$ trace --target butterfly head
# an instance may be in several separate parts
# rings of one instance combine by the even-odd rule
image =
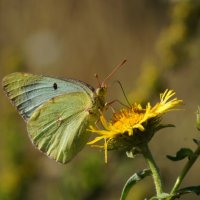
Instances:
[[[102,85],[102,84],[97,88],[95,94],[96,92],[97,98],[99,103],[98,104],[99,109],[102,110],[105,106],[106,102],[105,104],[105,98],[107,91],[107,86],[106,85]]]
[[[104,86],[98,87],[96,90],[96,92],[97,96],[101,97],[106,95],[107,91],[107,86],[106,85]]]
[[[99,107],[100,109],[105,107],[105,98],[107,91],[108,85],[106,84],[112,75],[122,66],[123,66],[126,61],[127,60],[123,60],[123,61],[120,65],[116,66],[108,76],[101,82],[100,82],[97,74],[95,74],[95,76],[97,80],[99,86],[96,90],[96,94],[99,101],[99,105],[100,105]]]

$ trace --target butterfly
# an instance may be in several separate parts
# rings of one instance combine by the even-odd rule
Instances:
[[[90,135],[89,131],[87,130],[89,125],[94,124],[98,119],[105,105],[106,86],[101,85],[96,91],[93,87],[84,82],[72,79],[59,79],[40,75],[36,75],[25,73],[16,72],[8,75],[2,81],[3,88],[6,94],[27,124],[27,131],[32,142],[37,148],[50,157],[63,164],[68,162],[84,147],[88,140]]]
[[[3,89],[13,105],[15,106],[20,114],[27,124],[27,132],[33,144],[41,151],[58,162],[65,164],[75,157],[82,149],[88,141],[89,137],[91,134],[88,129],[89,126],[95,124],[106,107],[106,103],[105,98],[107,90],[107,86],[105,83],[117,69],[127,61],[125,60],[119,65],[106,77],[102,83],[99,82],[99,87],[95,89],[87,83],[73,79],[60,79],[39,75],[18,72],[10,74],[4,77],[2,81]]]

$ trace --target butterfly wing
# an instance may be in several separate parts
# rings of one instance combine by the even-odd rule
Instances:
[[[4,90],[11,101],[15,106],[19,112],[22,117],[27,121],[35,110],[41,105],[53,97],[61,95],[67,93],[80,92],[84,92],[91,96],[93,95],[93,91],[94,89],[90,86],[84,83],[70,79],[64,80],[48,77],[35,75],[24,73],[17,72],[9,75],[4,78],[2,82]]]
[[[28,121],[27,126],[28,132],[31,139],[34,144],[43,152],[52,158],[59,162],[64,163],[69,161],[81,150],[88,140],[89,136],[87,129],[89,124],[93,123],[96,119],[97,115],[90,114],[89,109],[91,109],[93,105],[90,97],[86,93],[80,92],[75,92],[77,93],[66,94],[53,98],[38,108],[32,115]]]

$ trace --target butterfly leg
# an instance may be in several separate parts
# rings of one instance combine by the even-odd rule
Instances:
[[[113,106],[112,105],[117,102],[121,104],[121,102],[120,101],[116,99],[117,100],[114,100],[105,104],[106,111],[109,107],[111,109],[113,113],[117,113],[116,112]]]
[[[106,104],[105,106],[107,110],[108,107],[111,108],[112,112],[115,113],[116,112],[112,105],[112,104],[116,103],[120,103],[119,104],[124,106],[127,107],[128,107],[128,106],[124,104],[120,101],[116,99],[112,101],[107,103]]]
[[[100,121],[100,119],[98,119],[95,121],[95,125],[97,129],[101,129],[100,128],[98,124]]]

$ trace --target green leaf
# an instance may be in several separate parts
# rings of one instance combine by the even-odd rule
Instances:
[[[176,156],[173,156],[167,155],[167,158],[173,161],[178,161],[183,159],[187,157],[188,157],[189,160],[190,158],[193,154],[193,151],[191,149],[187,148],[181,148],[176,154]]]
[[[182,195],[190,193],[195,193],[196,195],[200,195],[200,186],[189,186],[191,187],[186,187],[181,189],[177,191],[177,195],[180,197]]]
[[[171,124],[159,124],[161,125],[157,126],[156,131],[160,130],[164,128],[173,127],[175,127],[175,125]]]
[[[200,140],[194,139],[193,140],[195,144],[196,142],[197,146],[200,146]]]
[[[198,107],[196,118],[197,128],[200,132],[200,106],[198,106]]]
[[[149,200],[159,200],[168,198],[173,196],[173,195],[166,193],[162,193],[158,195],[150,198]]]
[[[137,173],[135,173],[128,179],[123,188],[120,200],[125,200],[130,190],[136,183],[140,181],[147,176],[151,175],[151,173],[150,169],[145,169]]]
[[[172,200],[179,198],[183,195],[190,193],[193,193],[197,195],[200,195],[200,186],[189,186],[191,187],[187,187],[180,189],[174,194],[167,196],[165,197],[171,197]],[[154,197],[149,200],[156,200],[163,199],[158,197]]]

